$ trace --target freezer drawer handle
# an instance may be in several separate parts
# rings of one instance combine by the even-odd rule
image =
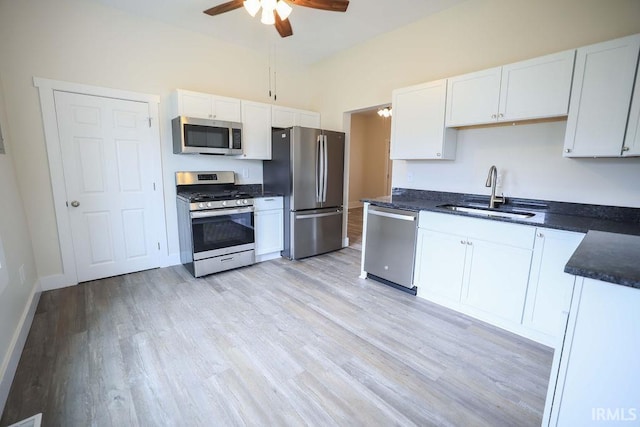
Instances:
[[[416,217],[414,216],[397,214],[373,210],[369,209],[369,214],[385,217],[402,220],[409,221],[415,221]]]
[[[339,210],[335,212],[318,214],[300,215],[296,216],[296,219],[305,219],[316,218],[332,216],[342,214],[342,211]]]

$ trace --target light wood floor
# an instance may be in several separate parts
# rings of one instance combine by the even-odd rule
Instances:
[[[363,208],[362,207],[358,208],[352,208],[348,210],[348,224],[347,233],[349,240],[349,246],[356,249],[361,249],[362,245],[363,217]]]
[[[301,261],[279,259],[198,279],[189,276],[182,266],[153,270],[81,284],[74,287],[43,293],[0,424],[4,426],[42,411],[45,426],[228,426],[239,425],[292,426],[308,425],[325,426],[447,425],[452,426],[540,426],[552,355],[550,349],[378,283],[358,278],[360,251],[350,248]]]

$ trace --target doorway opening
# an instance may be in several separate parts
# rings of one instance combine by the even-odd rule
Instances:
[[[391,195],[392,185],[392,162],[390,158],[391,117],[381,117],[378,113],[379,108],[388,105],[383,105],[351,112],[348,129],[349,133],[349,155],[348,192],[349,196],[347,233],[351,247],[360,248],[362,242],[363,198],[374,198]]]

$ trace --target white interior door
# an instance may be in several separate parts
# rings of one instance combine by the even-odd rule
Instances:
[[[55,91],[55,101],[69,216],[78,280],[80,282],[158,267],[159,263],[159,244],[154,206],[155,191],[154,174],[154,143],[149,118],[149,103]]]

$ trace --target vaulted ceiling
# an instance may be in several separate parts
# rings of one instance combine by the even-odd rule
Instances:
[[[203,14],[204,10],[225,2],[228,0],[92,0],[137,16],[143,16],[188,29],[263,52],[273,52],[294,58],[302,63],[311,64],[338,52],[363,42],[380,34],[388,32],[455,5],[466,0],[351,0],[346,13],[330,12],[293,5],[293,12],[289,18],[293,29],[293,36],[281,39],[273,27],[261,24],[259,13],[254,19],[242,8],[213,17]]]

